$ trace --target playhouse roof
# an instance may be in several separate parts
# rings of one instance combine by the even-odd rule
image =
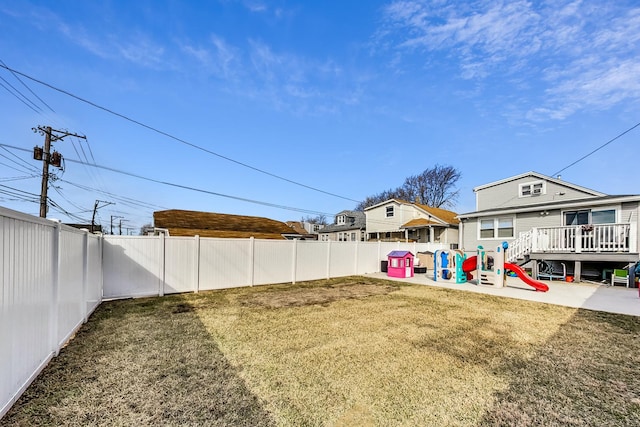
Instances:
[[[412,252],[408,251],[394,250],[396,251],[392,251],[387,255],[388,257],[399,258],[404,257],[408,255],[413,255]]]

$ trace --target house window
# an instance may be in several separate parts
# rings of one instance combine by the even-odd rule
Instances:
[[[394,207],[393,205],[391,206],[387,206],[386,209],[386,217],[393,217],[394,215]]]
[[[356,241],[356,234],[357,233],[353,232],[351,234],[351,241]]]
[[[480,220],[480,239],[503,238],[514,238],[514,223],[513,218],[509,217],[500,217],[502,218],[486,219]]]
[[[337,224],[340,225],[345,224],[345,218],[347,218],[343,215],[337,217]]]
[[[615,210],[611,209],[612,210],[593,211],[591,212],[592,218],[591,224],[615,224]]]
[[[519,197],[528,197],[541,195],[546,193],[546,187],[544,181],[535,181],[537,182],[524,183],[519,185]]]
[[[494,236],[494,220],[492,219],[490,220],[481,220],[480,227],[480,238],[493,238]]]
[[[597,224],[611,224],[615,223],[615,212],[614,208],[609,210],[593,211],[589,210],[571,211],[564,212],[565,225],[569,226],[574,225]]]

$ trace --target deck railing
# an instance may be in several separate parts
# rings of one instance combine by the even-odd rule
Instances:
[[[536,252],[561,252],[584,253],[615,252],[633,252],[637,251],[635,224],[622,223],[618,224],[584,225],[535,228],[532,231],[531,251]]]

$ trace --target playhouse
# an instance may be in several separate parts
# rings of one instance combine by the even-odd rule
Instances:
[[[414,255],[409,251],[401,251],[397,250],[391,252],[387,255],[388,261],[387,273],[388,277],[407,278],[414,276],[413,263]]]

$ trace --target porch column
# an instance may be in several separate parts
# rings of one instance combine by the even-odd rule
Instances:
[[[458,231],[459,229],[458,236],[458,249],[463,250],[464,250],[463,243],[464,226],[464,222],[461,220],[460,219]]]
[[[429,241],[432,243],[436,242],[435,241],[435,234],[434,230],[432,226],[429,226]]]
[[[409,242],[408,241],[408,229],[406,229],[404,230],[405,238],[405,243]]]
[[[581,270],[581,261],[575,261],[574,268],[574,282],[580,282]]]

